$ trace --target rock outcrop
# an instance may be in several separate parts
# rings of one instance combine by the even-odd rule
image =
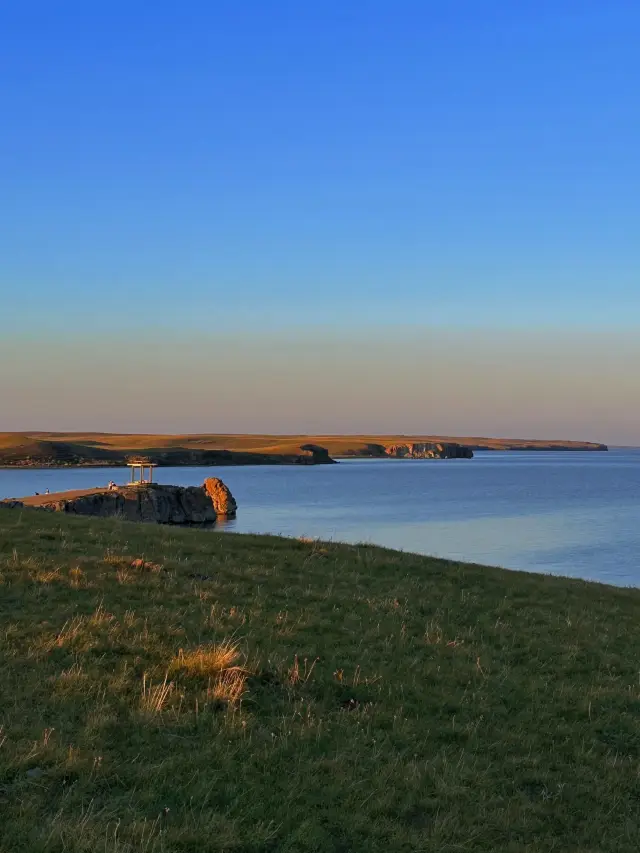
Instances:
[[[228,487],[218,478],[213,477],[205,479],[203,484],[203,488],[210,499],[216,515],[227,518],[231,518],[235,517],[237,509],[237,504]]]
[[[396,458],[419,458],[423,459],[430,458],[473,458],[473,450],[469,447],[455,443],[407,443],[389,445],[385,447],[385,455]]]
[[[213,524],[218,517],[233,517],[238,507],[229,489],[218,478],[210,478],[203,487],[187,487],[153,484],[127,485],[111,490],[95,489],[34,496],[22,499],[0,502],[0,506],[11,508],[29,508],[80,515],[107,517],[118,517],[132,521],[166,524]]]
[[[296,459],[296,462],[304,464],[332,464],[335,460],[332,459],[327,449],[321,446],[308,443],[310,444],[305,444],[300,447],[301,452],[301,456]]]

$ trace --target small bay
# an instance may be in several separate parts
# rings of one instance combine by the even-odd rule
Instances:
[[[363,542],[452,559],[583,578],[621,585],[640,586],[640,449],[615,449],[608,452],[478,452],[473,460],[347,460],[332,466],[241,466],[156,468],[157,482],[178,485],[200,485],[206,476],[220,476],[230,488],[239,503],[238,518],[216,528],[222,531],[269,533],[327,539],[354,543]],[[124,483],[130,474],[126,468],[24,469],[0,468],[0,498],[105,485],[111,479]]]

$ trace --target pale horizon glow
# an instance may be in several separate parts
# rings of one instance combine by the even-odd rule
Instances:
[[[154,433],[393,434],[428,434],[597,441],[615,445],[640,445],[640,402],[631,365],[640,363],[640,342],[633,332],[480,329],[454,330],[409,326],[354,331],[316,327],[251,335],[153,332],[55,338],[4,338],[0,343],[0,397],[16,404],[1,411],[0,431],[89,431]]]

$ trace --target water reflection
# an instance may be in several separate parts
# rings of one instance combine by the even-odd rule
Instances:
[[[227,532],[235,530],[237,520],[235,518],[219,517],[216,520],[215,524],[210,528],[217,532]]]

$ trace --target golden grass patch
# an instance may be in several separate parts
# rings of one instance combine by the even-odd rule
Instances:
[[[179,650],[178,654],[173,659],[169,668],[169,672],[177,672],[194,677],[213,677],[232,668],[237,668],[241,653],[237,642],[228,639],[216,644],[202,645],[190,651]]]

